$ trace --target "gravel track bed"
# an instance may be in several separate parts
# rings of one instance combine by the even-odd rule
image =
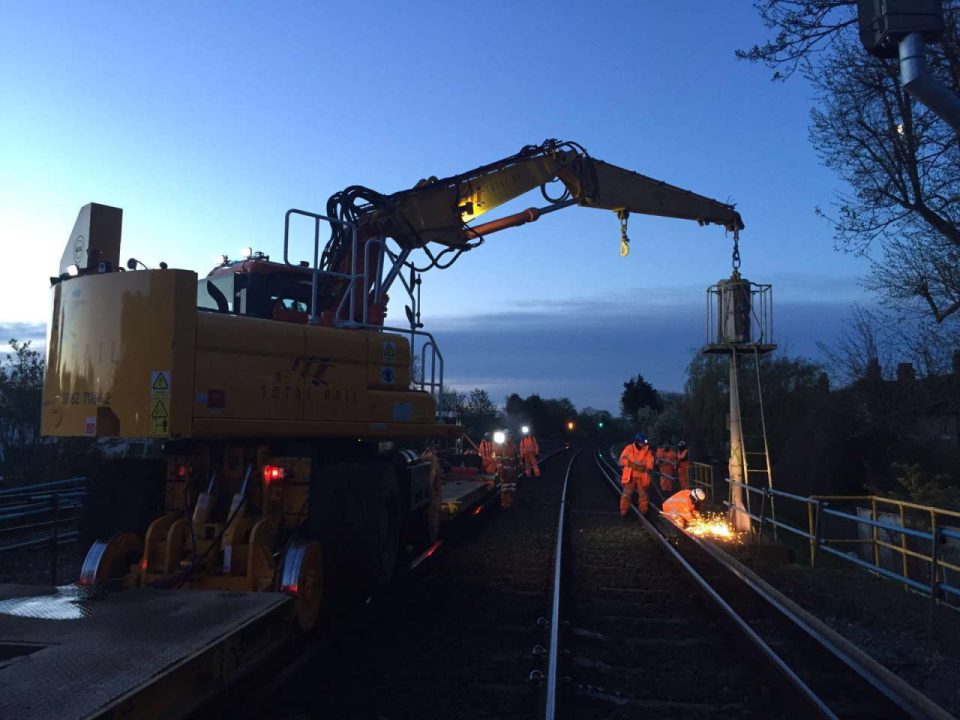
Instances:
[[[400,581],[390,594],[379,599],[317,657],[296,674],[265,708],[273,716],[285,718],[327,717],[390,720],[421,718],[462,720],[528,718],[537,715],[541,690],[527,680],[532,669],[546,669],[531,650],[538,644],[546,645],[547,630],[537,622],[548,608],[555,526],[564,472],[570,455],[565,452],[544,463],[542,478],[520,479],[513,509],[490,508],[458,529],[429,567]]]
[[[661,718],[768,718],[780,716],[775,696],[761,685],[754,672],[737,661],[737,649],[724,629],[715,621],[699,595],[633,516],[619,517],[617,499],[596,468],[592,453],[586,450],[579,456],[567,498],[571,508],[565,580],[568,586],[561,602],[561,613],[570,625],[564,636],[564,649],[570,653],[562,671],[570,679],[558,705],[564,718],[601,718],[609,720],[647,716]]]
[[[949,608],[938,608],[930,625],[929,599],[904,591],[901,584],[872,576],[868,572],[847,566],[810,568],[799,564],[756,561],[753,549],[740,548],[733,553],[782,592],[951,713],[960,716],[960,612]]]

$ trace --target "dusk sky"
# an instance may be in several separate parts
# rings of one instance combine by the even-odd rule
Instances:
[[[852,302],[870,300],[858,284],[870,261],[834,252],[829,224],[813,214],[817,205],[828,211],[839,181],[819,164],[806,132],[812,91],[801,79],[772,84],[769,70],[734,60],[734,50],[763,40],[767,33],[747,0],[670,2],[511,2],[458,5],[446,2],[268,3],[3,3],[0,7],[0,246],[5,250],[0,293],[0,336],[42,341],[50,302],[48,287],[79,208],[92,200],[124,208],[122,256],[206,272],[215,257],[249,246],[279,255],[285,210],[295,207],[322,212],[329,194],[355,183],[387,193],[410,187],[422,177],[456,174],[549,138],[578,141],[593,156],[736,205],[747,226],[741,237],[744,276],[775,286],[775,339],[792,355],[817,356],[816,340],[832,340]],[[630,257],[620,258],[617,219],[609,212],[573,207],[493,237],[450,269],[423,275],[423,319],[445,352],[447,381],[459,389],[485,386],[499,403],[508,392],[568,398],[578,405],[616,410],[622,382],[639,371],[660,390],[680,390],[686,365],[705,338],[705,288],[730,274],[731,240],[720,227],[633,215]],[[505,208],[504,212],[544,203],[537,192]],[[403,302],[396,302],[392,319],[402,323]]]

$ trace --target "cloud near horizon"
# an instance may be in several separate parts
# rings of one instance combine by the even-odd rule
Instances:
[[[578,408],[591,407],[618,412],[622,383],[639,372],[660,391],[682,391],[688,364],[706,340],[705,306],[681,301],[671,294],[641,304],[587,298],[527,305],[532,309],[458,317],[427,318],[427,329],[435,335],[445,361],[445,384],[461,391],[481,387],[500,405],[510,393],[569,398]],[[846,302],[785,302],[775,308],[774,331],[781,353],[820,360],[816,342],[835,338],[851,306]],[[44,351],[46,331],[45,323],[0,323],[0,344],[11,338],[30,342],[33,349]]]
[[[705,309],[689,303],[637,308],[622,305],[615,310],[590,301],[583,303],[563,303],[563,310],[495,313],[459,318],[436,318],[429,324],[445,357],[445,383],[461,391],[483,386],[498,404],[514,391],[523,396],[535,393],[545,397],[568,397],[579,409],[587,406],[618,412],[622,383],[639,373],[661,391],[682,391],[688,364],[706,341]],[[845,302],[783,302],[775,309],[774,339],[785,354],[820,360],[817,342],[833,340],[851,306]]]

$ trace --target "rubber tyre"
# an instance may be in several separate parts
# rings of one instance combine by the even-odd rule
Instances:
[[[375,511],[375,544],[372,554],[374,587],[378,589],[388,586],[395,575],[399,560],[401,543],[402,513],[399,488],[395,470],[388,465],[384,465],[379,476],[379,489]]]

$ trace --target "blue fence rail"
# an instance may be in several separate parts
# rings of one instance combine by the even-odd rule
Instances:
[[[810,566],[815,567],[819,553],[830,555],[886,578],[902,583],[905,588],[930,597],[931,609],[939,603],[960,610],[960,566],[946,556],[960,554],[960,513],[879,496],[803,496],[767,488],[750,486],[727,478],[727,483],[760,497],[761,515],[724,503],[732,511],[746,515],[752,520],[758,544],[762,544],[764,528],[781,530],[804,539],[808,543]],[[785,512],[776,520],[765,514],[773,498],[805,508],[806,528],[784,521]],[[896,563],[897,569],[885,567]],[[897,509],[889,513],[884,508]],[[852,545],[854,550],[844,549]]]

